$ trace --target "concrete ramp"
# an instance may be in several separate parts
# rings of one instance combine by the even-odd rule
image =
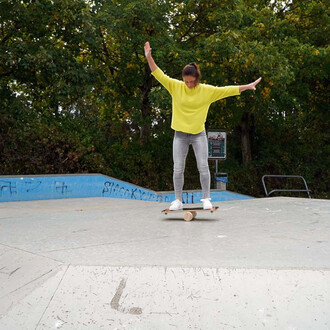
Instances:
[[[242,201],[220,202],[218,211],[212,214],[201,212],[193,222],[184,222],[180,214],[165,216],[159,212],[168,204],[150,202],[98,198],[84,199],[0,203],[0,329],[240,329],[330,329],[330,201],[289,198],[255,199]]]

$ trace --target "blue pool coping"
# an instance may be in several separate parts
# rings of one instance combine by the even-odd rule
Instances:
[[[0,176],[0,202],[41,200],[50,199],[78,198],[99,197],[128,199],[171,203],[175,198],[174,191],[162,192],[158,192],[148,189],[98,173],[92,173],[90,174],[58,174],[36,175],[20,175],[10,176],[8,175]],[[213,202],[220,201],[241,200],[254,198],[249,196],[227,191],[211,190],[211,199]],[[183,202],[190,204],[199,203],[202,198],[202,192],[197,190],[190,190],[183,193]]]

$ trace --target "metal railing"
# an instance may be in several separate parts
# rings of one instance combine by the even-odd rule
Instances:
[[[307,184],[305,180],[302,176],[290,175],[265,175],[262,177],[262,181],[265,192],[266,197],[269,197],[272,193],[277,192],[306,192],[309,198],[311,198],[311,193],[310,195],[311,190],[309,190]],[[265,178],[268,178],[298,178],[302,179],[306,189],[274,189],[269,192],[267,192],[267,190],[265,182]]]

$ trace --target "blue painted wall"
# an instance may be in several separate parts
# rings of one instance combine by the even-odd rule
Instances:
[[[159,193],[122,181],[100,174],[86,174],[84,175],[42,175],[20,176],[0,176],[0,202],[17,201],[23,201],[49,199],[77,198],[90,197],[102,197],[164,202],[169,203],[175,199],[174,192],[163,193]],[[250,197],[226,191],[212,191],[211,194],[212,201],[224,201],[242,199],[249,199]],[[184,203],[199,203],[202,196],[201,192],[192,191],[183,193],[183,199]]]
[[[0,201],[4,202],[9,201],[39,200],[46,199],[79,198],[84,197],[106,197],[130,199],[142,200],[157,201],[159,197],[157,193],[151,190],[146,189],[106,176],[99,174],[89,174],[87,175],[61,175],[27,176],[0,176]]]
[[[241,200],[252,199],[253,197],[248,196],[239,194],[229,191],[222,191],[216,190],[218,191],[211,191],[210,193],[211,201],[214,202],[228,201],[237,200]],[[183,191],[183,194],[182,199],[184,203],[190,204],[201,203],[200,201],[203,197],[202,191]],[[162,197],[161,200],[165,202],[172,202],[175,198],[175,194],[173,193],[160,193],[161,197]]]

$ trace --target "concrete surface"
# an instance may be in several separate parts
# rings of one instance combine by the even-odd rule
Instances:
[[[169,205],[162,203],[116,199],[91,198],[0,203],[0,329],[224,329],[330,329],[330,201],[298,198],[275,198],[213,203],[220,208],[214,214],[201,212],[193,222],[184,222],[180,214],[163,215],[160,211]]]

